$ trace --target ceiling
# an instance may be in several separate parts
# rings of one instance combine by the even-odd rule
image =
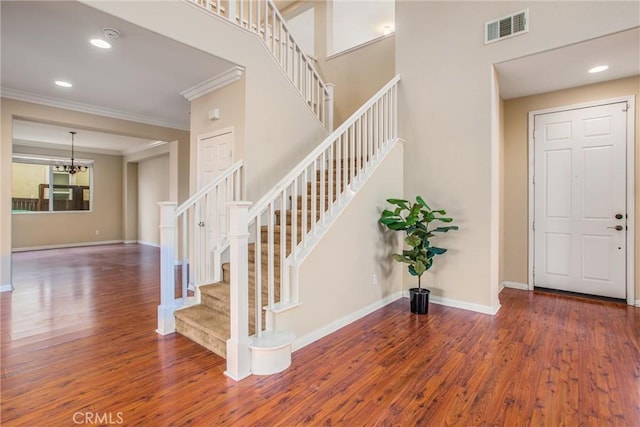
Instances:
[[[189,102],[179,93],[230,69],[234,64],[141,28],[75,1],[1,1],[1,78],[2,96],[31,101],[109,116],[185,130],[189,129]],[[89,38],[102,36],[103,28],[116,28],[120,33],[120,37],[112,41],[112,49],[100,49],[89,44]],[[41,127],[34,128],[33,134],[28,136],[26,127],[20,127],[21,138],[32,141],[36,136],[45,137]],[[57,79],[73,82],[73,88],[62,88],[53,84]],[[78,145],[92,144],[88,138],[78,138]],[[150,141],[139,140],[140,145]]]
[[[499,75],[501,96],[505,99],[509,99],[602,82],[631,76],[640,75],[640,27],[595,39],[504,62],[496,65]],[[601,73],[589,74],[588,70],[593,67],[604,64],[609,65],[609,69]]]
[[[150,140],[82,129],[72,126],[60,126],[15,119],[13,119],[13,139],[14,145],[70,150],[71,142],[71,136],[70,131],[76,131],[77,133],[74,138],[74,147],[83,151],[115,155],[129,155],[150,148],[165,144],[167,142]]]
[[[189,129],[189,102],[179,93],[230,69],[234,64],[153,33],[74,1],[0,1],[1,19],[1,80],[2,96],[26,100],[142,122],[182,129]],[[605,81],[640,74],[640,28],[496,64],[500,79],[501,97],[508,99]],[[156,143],[152,141],[79,130],[76,141],[76,147],[107,153],[124,154],[137,151]],[[21,144],[32,145],[51,143],[66,147],[70,145],[69,131],[77,129],[21,121],[15,128],[15,137]],[[122,35],[112,42],[114,48],[107,50],[97,49],[88,43],[89,38],[102,35],[103,28],[116,28]],[[276,0],[276,5],[282,10],[308,6],[308,0]],[[587,74],[586,69],[606,62],[610,69],[600,74]],[[52,83],[57,79],[67,79],[75,85],[69,89],[59,88]]]

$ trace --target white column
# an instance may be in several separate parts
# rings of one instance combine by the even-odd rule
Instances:
[[[176,231],[176,202],[159,202],[160,210],[160,227],[161,263],[161,276],[160,280],[161,292],[161,300],[158,309],[158,327],[156,332],[162,335],[168,334],[175,331],[175,321],[173,313],[176,307],[175,296],[175,253]]]
[[[251,375],[250,344],[248,325],[249,319],[248,306],[249,300],[248,287],[248,210],[251,203],[243,201],[228,202],[229,209],[229,225],[230,259],[230,338],[227,342],[227,369],[224,374],[237,381]]]
[[[331,83],[327,83],[326,85],[329,97],[326,99],[325,111],[327,115],[325,126],[326,125],[328,131],[331,132],[334,130],[334,93],[335,85]]]

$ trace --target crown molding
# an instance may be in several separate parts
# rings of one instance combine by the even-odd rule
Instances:
[[[13,139],[13,146],[33,147],[36,148],[60,150],[66,152],[70,150],[70,145],[29,140],[17,139]],[[93,153],[111,155],[118,156],[122,156],[123,154],[120,150],[106,149],[94,147],[85,147],[76,145],[76,152],[83,153]]]
[[[2,87],[0,90],[0,95],[5,98],[59,108],[107,117],[169,128],[189,131],[190,127],[188,122],[183,122],[159,120],[145,116],[120,111],[88,104],[62,100],[18,90]]]
[[[234,66],[228,70],[198,84],[180,93],[183,96],[189,101],[193,101],[193,100],[231,84],[239,80],[244,72],[244,68],[239,66]]]

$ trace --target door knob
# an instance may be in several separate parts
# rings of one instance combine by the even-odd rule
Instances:
[[[619,213],[615,215],[615,218],[618,219],[623,219],[623,214]]]
[[[618,231],[622,231],[624,227],[621,225],[617,225],[612,227],[606,227],[609,229],[614,229]]]

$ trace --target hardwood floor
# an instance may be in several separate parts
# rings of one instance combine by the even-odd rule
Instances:
[[[640,422],[640,309],[614,303],[507,289],[500,294],[502,308],[496,317],[431,304],[429,316],[412,315],[404,298],[294,353],[291,369],[270,377],[251,377],[238,383],[224,377],[225,361],[180,335],[159,336],[155,333],[159,286],[159,250],[139,245],[107,246],[13,254],[15,292],[1,294],[1,418],[2,426],[63,426],[81,424],[153,426],[185,425],[282,426],[312,425],[381,426],[639,426]]]

